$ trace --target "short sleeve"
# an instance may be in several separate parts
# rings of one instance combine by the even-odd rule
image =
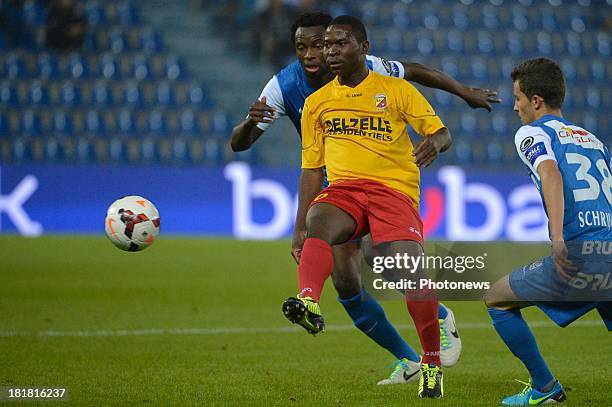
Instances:
[[[547,160],[556,160],[554,153],[552,149],[550,136],[542,129],[539,127],[530,126],[526,125],[521,127],[517,132],[515,136],[515,145],[518,155],[528,168],[537,176],[537,169],[540,163]]]
[[[307,100],[303,108],[301,120],[302,146],[302,168],[319,168],[324,166],[324,154],[323,133],[323,129],[319,122],[318,117],[315,116],[311,110]]]
[[[446,127],[441,120],[436,114],[433,108],[424,96],[412,85],[406,81],[402,81],[402,84],[397,91],[401,92],[399,96],[399,110],[403,120],[412,126],[415,131],[422,136],[429,137],[439,130]]]
[[[405,73],[403,64],[398,61],[389,61],[383,58],[367,55],[366,58],[371,64],[371,70],[382,75],[387,76],[391,76],[399,78],[404,78]]]
[[[273,107],[276,111],[275,115],[276,119],[285,115],[285,110],[284,101],[281,90],[280,85],[275,74],[268,82],[262,91],[259,100],[260,100],[265,96],[267,105]],[[260,129],[266,131],[273,123],[258,123],[257,126]]]

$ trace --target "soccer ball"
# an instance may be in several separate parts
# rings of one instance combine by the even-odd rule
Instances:
[[[126,196],[114,202],[108,209],[105,222],[105,230],[108,237],[115,246],[123,250],[130,251],[139,251],[144,249],[151,245],[159,233],[160,223],[159,213],[156,207],[148,200],[140,196]]]

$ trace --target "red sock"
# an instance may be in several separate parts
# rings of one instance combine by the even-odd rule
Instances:
[[[429,364],[434,364],[441,367],[440,356],[440,327],[438,317],[438,300],[429,301],[407,301],[407,307],[416,327],[424,354],[422,359],[422,363]]]
[[[300,296],[309,297],[318,302],[326,279],[330,276],[333,270],[333,257],[332,248],[328,243],[323,240],[315,238],[307,238],[303,246],[300,263],[298,268]]]

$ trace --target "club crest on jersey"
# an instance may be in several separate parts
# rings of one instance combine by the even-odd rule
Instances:
[[[378,94],[376,95],[375,96],[375,102],[376,108],[381,109],[385,109],[387,105],[387,101],[386,94]]]

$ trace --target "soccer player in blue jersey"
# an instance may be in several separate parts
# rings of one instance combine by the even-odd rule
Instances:
[[[612,189],[611,160],[608,149],[594,134],[563,118],[561,108],[565,92],[565,84],[562,71],[556,63],[549,59],[539,58],[526,61],[516,67],[511,74],[515,99],[514,109],[518,114],[523,125],[515,135],[516,149],[541,194],[549,222],[549,232],[552,243],[551,256],[516,270],[495,283],[484,297],[495,329],[513,354],[520,359],[530,373],[531,379],[523,391],[502,400],[503,405],[526,406],[565,401],[566,397],[563,387],[553,375],[540,353],[534,337],[521,314],[521,309],[533,305],[537,306],[558,325],[565,327],[592,309],[597,309],[609,330],[612,330],[612,290],[588,284],[597,273],[602,279],[609,278],[612,271],[612,259],[609,255],[612,244]]]
[[[299,135],[302,109],[306,98],[334,78],[334,74],[325,62],[323,55],[324,30],[333,18],[321,12],[301,15],[292,26],[292,40],[295,46],[297,61],[287,66],[273,76],[263,90],[258,100],[250,107],[248,117],[233,129],[231,144],[233,151],[247,150],[279,116],[289,116]],[[389,378],[378,383],[389,384],[404,383],[418,379],[420,357],[405,341],[388,320],[380,304],[361,287],[361,280],[355,257],[360,251],[360,242],[350,242],[333,247],[335,264],[332,280],[339,296],[339,300],[357,327],[378,344],[389,351],[397,358],[397,362]],[[389,61],[373,56],[366,56],[366,63],[371,70],[384,75],[404,78],[427,86],[441,89],[462,97],[471,107],[491,110],[491,103],[499,102],[496,92],[484,89],[466,87],[439,71],[418,64]],[[452,311],[441,304],[439,310],[441,333],[441,358],[443,366],[451,366],[457,362],[461,349],[461,342],[458,335]],[[299,262],[305,231],[295,228],[291,255]]]

